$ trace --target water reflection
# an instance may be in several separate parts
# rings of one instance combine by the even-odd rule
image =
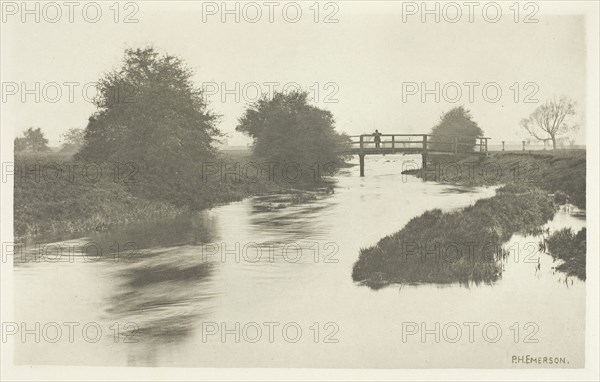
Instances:
[[[437,207],[445,211],[465,206],[494,194],[494,188],[461,188],[425,182],[400,175],[402,156],[368,157],[367,178],[358,177],[358,168],[344,168],[336,178],[334,193],[321,193],[317,198],[275,194],[252,198],[179,219],[127,226],[110,232],[94,233],[74,240],[81,246],[93,242],[107,249],[99,260],[76,255],[73,261],[14,263],[15,320],[30,322],[100,322],[106,328],[116,322],[137,324],[136,343],[122,343],[108,337],[97,343],[16,343],[16,362],[22,364],[129,365],[142,366],[237,367],[506,367],[509,352],[539,352],[537,345],[515,344],[508,334],[501,344],[491,349],[487,343],[443,344],[401,342],[401,321],[456,321],[500,322],[505,330],[514,322],[537,321],[543,328],[541,342],[548,354],[568,352],[573,367],[583,363],[585,284],[577,281],[565,288],[565,280],[552,273],[550,256],[541,257],[541,265],[506,260],[502,279],[491,286],[483,285],[470,287],[425,285],[394,287],[373,291],[353,283],[349,274],[361,248],[373,245],[383,237],[399,230],[412,218]],[[241,343],[217,341],[206,344],[202,337],[203,323],[264,322],[299,322],[305,330],[307,340],[296,343],[276,342]],[[308,329],[314,322],[339,324],[338,345],[315,344]],[[585,225],[585,220],[573,218],[565,212],[549,223],[551,227]],[[515,236],[507,246],[536,240]],[[258,258],[256,247],[267,250]],[[133,241],[135,248],[124,246]]]
[[[317,199],[312,199],[287,205],[284,209],[273,209],[269,207],[277,204],[281,201],[280,196],[276,195],[250,199],[251,216],[249,222],[253,237],[260,238],[271,235],[279,235],[284,234],[287,239],[291,241],[298,240],[309,237],[319,236],[319,233],[326,232],[326,221],[327,211],[332,208],[335,204],[331,195],[320,193],[316,195]]]
[[[104,305],[108,307],[105,313],[116,322],[134,322],[140,327],[136,334],[140,341],[181,341],[190,333],[195,322],[208,313],[206,302],[215,296],[208,286],[212,269],[210,264],[198,263],[200,258],[198,251],[191,248],[180,249],[174,258],[168,256],[173,254],[173,250],[161,251],[150,254],[144,254],[145,260],[116,271],[115,280],[120,281],[117,292],[108,299]]]
[[[111,321],[134,322],[139,328],[135,334],[138,341],[175,342],[184,340],[193,328],[196,321],[208,313],[208,301],[217,294],[208,287],[212,270],[211,264],[202,261],[202,253],[197,247],[204,243],[212,242],[218,235],[216,217],[204,212],[196,215],[182,217],[166,222],[159,222],[129,226],[122,230],[95,236],[94,240],[103,243],[117,243],[134,242],[137,248],[135,256],[128,256],[123,265],[114,269],[113,278],[118,287],[116,291],[104,304],[107,308],[105,313]]]

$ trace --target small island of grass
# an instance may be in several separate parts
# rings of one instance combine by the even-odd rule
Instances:
[[[499,189],[495,197],[477,201],[474,205],[461,210],[444,213],[437,208],[411,220],[402,230],[381,240],[374,246],[362,250],[358,260],[354,266],[352,275],[353,279],[375,288],[393,283],[448,283],[459,282],[467,284],[472,283],[489,283],[495,281],[501,276],[503,252],[500,246],[516,232],[531,232],[552,218],[556,209],[553,198],[543,191],[512,186],[505,186]]]

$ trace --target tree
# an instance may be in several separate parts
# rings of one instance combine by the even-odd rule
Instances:
[[[476,137],[483,137],[483,131],[472,118],[470,111],[461,106],[452,109],[442,115],[438,124],[433,127],[431,133],[433,135],[438,135],[438,137],[432,137],[432,150],[439,150],[448,151],[452,150],[454,142],[453,136],[459,136],[456,141],[460,144],[457,150],[460,152],[472,152],[476,143]]]
[[[15,148],[15,152],[24,151],[40,152],[49,151],[50,149],[48,146],[48,141],[45,137],[42,131],[39,127],[35,129],[30,127],[23,133],[23,137],[17,137],[14,142]]]
[[[62,144],[61,151],[64,152],[70,152],[68,153],[76,152],[83,146],[84,142],[84,129],[76,128],[71,128],[65,133],[61,134],[62,140]]]
[[[139,176],[139,181],[131,186],[131,191],[140,196],[170,201],[177,204],[201,208],[201,186],[196,181],[199,177],[202,163],[214,159],[217,150],[211,144],[220,133],[216,126],[217,117],[208,111],[201,89],[195,86],[192,81],[194,73],[177,57],[170,55],[159,55],[151,46],[143,49],[127,49],[121,67],[105,75],[98,83],[99,96],[95,101],[98,110],[90,118],[84,134],[84,146],[77,156],[80,160],[105,161],[133,164]]]
[[[242,132],[254,138],[254,155],[263,161],[275,163],[283,169],[290,169],[289,180],[298,178],[304,181],[319,181],[323,174],[320,170],[316,172],[317,167],[328,172],[327,168],[332,169],[341,163],[343,158],[337,151],[346,139],[343,135],[338,134],[334,128],[335,123],[332,113],[309,104],[308,93],[301,91],[295,91],[287,94],[276,92],[270,99],[264,96],[249,107],[239,121],[236,131]]]
[[[16,137],[14,140],[14,153],[26,151],[27,149],[27,145],[26,141],[24,137]]]
[[[575,115],[575,102],[566,97],[562,97],[558,100],[554,99],[548,101],[539,107],[527,118],[522,119],[521,126],[532,136],[536,139],[541,141],[552,140],[554,150],[557,146],[557,137],[561,134],[577,129],[577,125],[572,122],[572,116]]]

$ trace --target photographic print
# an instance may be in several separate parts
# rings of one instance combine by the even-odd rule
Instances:
[[[598,1],[113,1],[105,1],[1,1],[2,262],[1,285],[2,380],[598,380]]]

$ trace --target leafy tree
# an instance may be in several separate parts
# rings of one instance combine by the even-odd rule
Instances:
[[[541,141],[552,140],[554,150],[557,146],[557,136],[579,128],[571,119],[575,114],[575,102],[565,97],[563,97],[558,100],[555,99],[546,101],[547,102],[540,106],[527,118],[522,119],[521,126],[533,137]]]
[[[14,142],[15,148],[15,152],[23,151],[42,152],[49,151],[50,149],[48,146],[48,141],[45,137],[42,131],[39,127],[35,129],[30,127],[23,133],[23,137],[17,137]]]
[[[84,146],[77,157],[83,160],[126,163],[137,172],[139,181],[131,185],[131,189],[135,194],[145,197],[170,201],[177,205],[202,207],[202,191],[198,181],[202,163],[214,159],[216,152],[211,144],[220,133],[216,126],[217,117],[208,110],[200,88],[196,87],[192,81],[193,72],[177,57],[170,55],[159,55],[151,46],[143,49],[127,49],[121,67],[105,75],[98,83],[99,96],[95,102],[98,109],[90,118],[84,134]]]
[[[84,129],[75,128],[71,128],[65,133],[61,135],[62,139],[62,143],[61,152],[76,152],[83,146],[84,142]]]
[[[433,127],[431,133],[433,135],[440,135],[437,137],[431,137],[431,141],[436,142],[431,145],[431,150],[438,150],[449,151],[453,149],[454,138],[451,136],[460,136],[457,140],[459,144],[458,149],[459,152],[472,152],[476,143],[476,137],[483,137],[483,131],[472,118],[470,111],[461,106],[452,109],[442,115],[438,124]]]
[[[337,151],[348,138],[337,133],[334,128],[335,123],[332,113],[309,104],[308,93],[301,91],[295,91],[287,94],[276,92],[271,99],[264,96],[249,107],[239,121],[236,131],[242,132],[255,139],[254,155],[263,161],[277,164],[282,171],[289,170],[284,180],[291,181],[319,181],[322,175],[328,174],[340,164],[343,158]]]
[[[27,149],[27,143],[24,137],[16,137],[14,140],[14,153],[26,151]]]

